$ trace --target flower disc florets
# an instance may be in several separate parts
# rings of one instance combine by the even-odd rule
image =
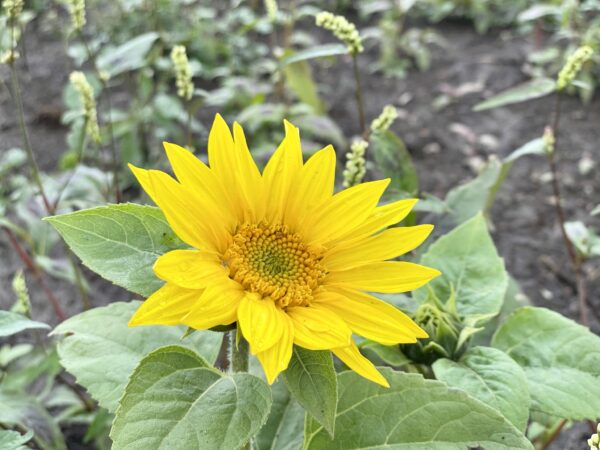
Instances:
[[[289,306],[309,306],[313,297],[313,292],[318,286],[319,282],[326,274],[325,269],[321,263],[321,254],[303,243],[299,235],[290,232],[285,225],[270,225],[263,223],[259,224],[244,224],[233,237],[233,242],[224,255],[225,264],[230,268],[230,277],[250,291],[258,294],[263,298],[270,297],[282,308]]]

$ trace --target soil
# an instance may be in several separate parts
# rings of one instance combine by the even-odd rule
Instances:
[[[434,48],[431,68],[425,72],[411,71],[406,79],[387,78],[370,70],[377,61],[376,52],[368,51],[360,55],[361,76],[365,94],[366,114],[369,120],[379,114],[383,105],[393,103],[401,109],[401,117],[392,128],[405,141],[418,169],[422,191],[444,198],[449,189],[475,176],[478,167],[492,155],[503,158],[523,144],[541,135],[554,106],[554,99],[550,97],[484,112],[472,112],[473,106],[491,95],[528,79],[521,65],[532,48],[532,40],[507,29],[478,35],[468,23],[443,22],[434,28],[445,40],[444,48]],[[492,211],[495,241],[508,269],[534,304],[550,308],[574,319],[579,318],[572,274],[556,219],[546,159],[532,156],[517,160],[499,194]],[[59,123],[62,106],[62,89],[72,68],[61,39],[35,28],[36,24],[26,35],[28,67],[21,67],[25,107],[32,143],[42,171],[54,171],[63,151],[66,131]],[[600,178],[597,167],[585,175],[578,168],[582,158],[598,162],[600,135],[600,95],[585,106],[575,97],[564,98],[562,111],[560,143],[557,150],[566,215],[571,220],[581,220],[600,231],[600,219],[590,219],[589,213],[600,200]],[[316,65],[315,75],[332,117],[349,137],[357,133],[358,120],[354,99],[350,60],[339,59],[333,66]],[[7,308],[13,301],[10,285],[13,273],[23,266],[4,235],[0,234],[0,307]],[[11,99],[6,89],[0,88],[0,151],[20,145],[20,137]],[[589,262],[586,266],[591,328],[600,333],[600,322],[595,312],[600,308],[600,268],[597,262]],[[128,294],[85,271],[91,286],[91,302],[95,306],[129,298]],[[580,449],[591,432],[586,424],[579,424],[565,431],[550,448],[556,450]],[[45,277],[69,316],[79,312],[81,307],[74,288],[69,284]],[[28,276],[34,317],[51,323],[56,322],[46,299],[33,278]],[[443,93],[449,94],[452,102],[444,108],[435,110],[436,99]],[[0,68],[0,79],[8,80],[7,68]]]

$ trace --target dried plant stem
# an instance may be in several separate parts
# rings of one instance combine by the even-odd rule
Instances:
[[[575,248],[568,236],[564,225],[566,218],[562,205],[562,200],[559,178],[559,172],[555,156],[558,145],[560,117],[561,117],[561,94],[557,92],[553,119],[551,127],[554,137],[554,151],[547,152],[547,158],[549,163],[551,175],[551,183],[555,200],[554,204],[557,218],[563,239],[576,280],[578,303],[581,323],[586,326],[589,324],[585,280],[583,272],[583,260]]]
[[[35,262],[27,252],[20,244],[10,229],[4,228],[4,230],[11,244],[27,269],[32,273],[46,295],[59,321],[65,321],[66,316],[53,292],[47,285],[42,272]]]
[[[357,54],[352,52],[352,58],[353,70],[355,82],[355,92],[357,105],[359,116],[359,120],[360,132],[363,136],[366,140],[368,131],[366,127],[366,123],[362,91],[360,79],[360,76],[357,59]]]

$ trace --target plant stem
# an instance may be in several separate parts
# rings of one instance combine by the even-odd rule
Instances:
[[[541,450],[547,450],[549,447],[555,440],[558,436],[562,430],[567,421],[566,419],[563,419],[558,425],[553,432],[549,438],[545,441],[540,449]]]
[[[12,88],[14,100],[17,108],[17,114],[22,137],[33,179],[38,188],[41,197],[45,207],[49,211],[51,210],[51,206],[41,181],[39,170],[30,141],[25,122],[24,111],[19,81],[15,64],[15,58],[12,57],[9,64],[11,74]],[[14,37],[13,35],[13,43],[11,51],[15,52]],[[14,35],[14,24],[12,24],[11,29]]]
[[[238,342],[237,336],[236,334],[240,331],[232,330],[230,336],[230,366],[233,372],[247,372],[249,363],[249,344],[240,334]],[[249,440],[240,450],[251,450],[252,446]]]
[[[115,194],[115,199],[116,203],[121,203],[122,199],[119,183],[119,169],[118,156],[114,134],[112,115],[112,104],[110,88],[108,81],[102,76],[98,67],[95,55],[92,52],[82,31],[79,32],[79,37],[85,48],[88,58],[91,62],[94,69],[102,83],[104,94],[105,92],[108,108],[107,114],[108,118],[107,125],[110,138],[110,143],[111,161],[113,176],[113,183]]]
[[[65,314],[60,305],[57,299],[46,283],[41,270],[39,268],[35,262],[23,247],[22,247],[10,229],[4,228],[6,235],[20,258],[26,267],[35,277],[51,304],[57,317],[60,322],[64,321],[66,318]]]
[[[247,341],[240,335],[238,343],[236,334],[239,331],[232,331],[230,344],[231,348],[231,363],[230,367],[232,368],[233,372],[248,372],[249,346]]]
[[[561,195],[561,191],[559,181],[559,172],[556,160],[555,154],[558,147],[559,127],[561,112],[561,94],[557,91],[553,120],[551,127],[554,138],[554,150],[551,152],[547,152],[547,158],[550,166],[552,187],[555,200],[555,210],[562,236],[576,280],[577,292],[580,317],[580,322],[584,325],[588,326],[588,310],[586,296],[586,289],[584,276],[582,270],[582,266],[583,260],[578,253],[568,236],[564,224],[567,219],[562,206]]]
[[[363,138],[367,139],[367,133],[365,115],[364,107],[363,98],[357,59],[357,54],[352,53],[352,58],[353,70],[355,81],[355,92],[357,104],[359,115],[359,120],[360,132],[363,136]]]
[[[192,147],[192,106],[190,101],[188,101],[187,104],[187,110],[188,114],[187,123],[187,145],[190,150]]]

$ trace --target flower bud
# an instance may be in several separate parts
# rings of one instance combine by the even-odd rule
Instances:
[[[561,70],[558,76],[557,83],[557,90],[561,91],[571,84],[582,68],[583,64],[590,60],[593,54],[593,49],[589,46],[586,45],[578,48],[568,59],[566,63]]]
[[[344,177],[343,186],[346,188],[359,184],[362,180],[366,172],[366,163],[364,155],[368,146],[368,142],[362,139],[354,141],[351,145],[351,151],[346,154],[347,159],[345,169],[343,172],[343,179]]]
[[[371,126],[371,132],[382,132],[387,131],[392,124],[398,116],[397,110],[394,106],[390,105],[386,105],[383,109],[381,114],[377,118],[372,121]]]
[[[194,90],[194,86],[192,80],[192,73],[187,56],[185,46],[177,45],[171,50],[171,59],[173,63],[176,78],[177,94],[186,100],[191,100]]]
[[[362,39],[354,24],[350,22],[344,17],[323,11],[316,15],[316,25],[333,32],[336,37],[346,44],[350,53],[354,55],[363,51]]]

